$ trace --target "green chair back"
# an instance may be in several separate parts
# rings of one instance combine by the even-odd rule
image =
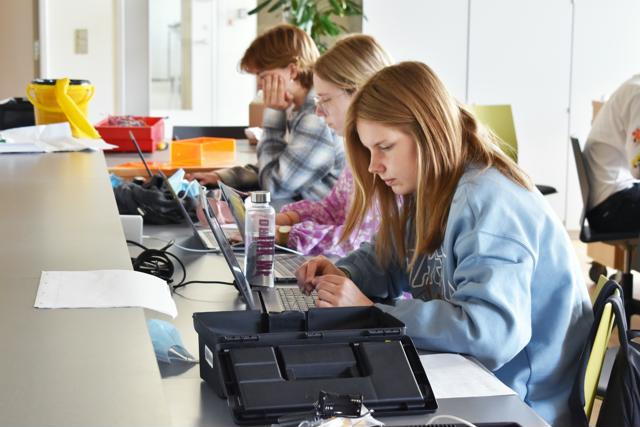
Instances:
[[[517,163],[518,157],[518,147],[511,105],[470,105],[469,107],[479,121],[492,131],[502,142],[501,147],[504,152]]]
[[[615,321],[615,316],[612,310],[611,303],[609,303],[604,306],[603,312],[596,334],[588,361],[584,381],[585,404],[584,409],[587,419],[590,418],[596,396],[598,383],[602,369],[610,337]],[[592,299],[592,304],[604,285],[608,280],[606,277],[601,275],[596,286],[596,290]]]

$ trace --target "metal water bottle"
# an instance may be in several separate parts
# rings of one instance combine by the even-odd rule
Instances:
[[[247,279],[252,286],[274,286],[274,269],[275,227],[275,210],[270,204],[270,193],[266,191],[256,191],[250,193],[251,202],[247,207],[245,221],[245,251],[244,268]]]

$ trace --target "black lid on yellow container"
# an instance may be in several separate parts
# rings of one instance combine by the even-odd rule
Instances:
[[[48,85],[55,85],[57,79],[34,79],[31,83],[33,84]],[[89,80],[79,79],[70,79],[70,85],[89,85],[91,84]]]

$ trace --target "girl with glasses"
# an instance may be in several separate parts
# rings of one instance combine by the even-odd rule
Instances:
[[[307,254],[328,254],[342,256],[357,248],[364,242],[369,241],[377,230],[378,216],[374,209],[368,211],[359,227],[355,229],[341,242],[340,238],[344,227],[344,222],[354,190],[353,179],[349,168],[345,167],[337,182],[326,197],[319,201],[304,200],[284,206],[281,212],[276,217],[276,223],[281,226],[292,226],[288,234],[288,242],[283,242],[283,232],[279,235],[280,242]],[[313,69],[313,78],[316,95],[314,99],[316,107],[316,115],[323,117],[326,123],[339,135],[343,134],[344,122],[349,105],[355,93],[371,75],[391,63],[389,56],[372,37],[364,35],[354,35],[342,39],[318,59]]]

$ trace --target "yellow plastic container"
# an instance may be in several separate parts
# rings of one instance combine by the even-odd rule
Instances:
[[[86,80],[71,80],[65,79],[38,79],[31,82],[27,87],[27,97],[34,106],[36,124],[46,124],[64,122],[69,122],[74,137],[81,138],[100,138],[100,136],[88,119],[88,104],[94,94],[94,87]]]
[[[179,167],[184,166],[218,166],[222,164],[233,162],[235,159],[235,139],[227,138],[204,137],[189,139],[171,141],[171,151],[170,155],[171,161],[171,165]]]

